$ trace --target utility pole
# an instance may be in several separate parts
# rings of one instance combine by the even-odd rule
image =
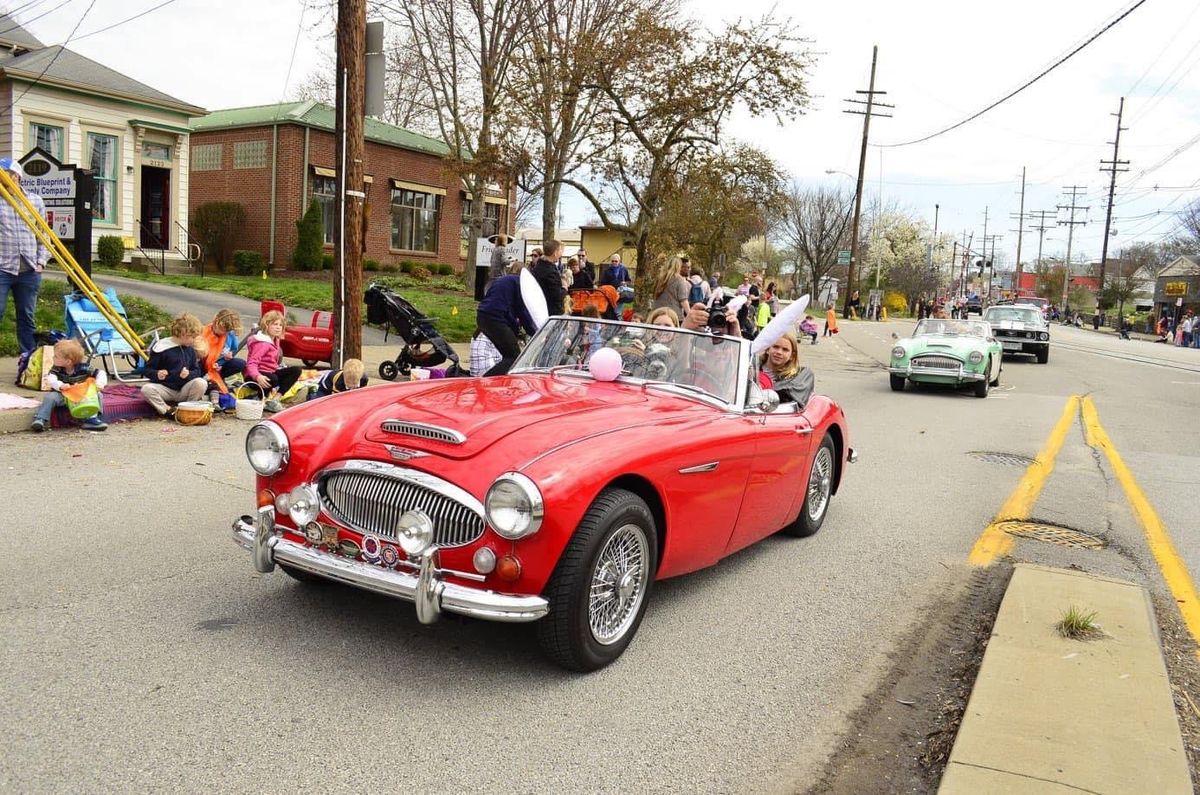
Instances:
[[[994,262],[996,241],[1002,239],[1003,235],[984,235],[984,241],[983,250],[985,266],[988,270],[987,287],[986,295],[990,303],[992,286],[995,274],[995,269]],[[991,245],[991,255],[988,254],[988,245],[989,241]]]
[[[1014,217],[1018,222],[1017,229],[1012,231],[1016,231],[1018,235],[1016,259],[1016,267],[1014,285],[1014,295],[1019,292],[1022,272],[1022,264],[1021,259],[1024,222],[1025,216],[1024,209],[1024,203],[1026,183],[1026,167],[1023,166],[1022,171],[1020,201],[1020,207],[1018,215]]]
[[[1124,172],[1130,169],[1120,167],[1129,165],[1130,160],[1119,160],[1119,153],[1120,136],[1123,129],[1121,125],[1123,110],[1124,98],[1121,96],[1117,115],[1117,124],[1115,138],[1113,144],[1113,155],[1112,160],[1101,160],[1102,166],[1100,170],[1111,174],[1103,239],[1101,265],[1098,283],[1098,294],[1102,295],[1104,288],[1112,212],[1115,190],[1115,180],[1118,172]]]
[[[1054,225],[1050,225],[1046,223],[1047,216],[1056,216],[1056,213],[1052,211],[1040,210],[1042,211],[1032,211],[1028,214],[1031,220],[1036,216],[1039,216],[1039,223],[1030,227],[1030,231],[1038,231],[1038,251],[1036,263],[1037,268],[1041,267],[1044,233],[1047,229],[1054,228]]]
[[[856,90],[855,94],[866,94],[866,100],[848,99],[844,101],[858,105],[865,105],[865,111],[847,109],[842,112],[864,116],[860,156],[856,187],[854,211],[852,226],[851,259],[848,274],[846,295],[843,308],[844,317],[849,318],[851,297],[857,286],[857,273],[859,242],[859,232],[864,175],[869,136],[870,121],[873,115],[890,118],[890,114],[874,112],[876,107],[894,108],[894,105],[875,102],[875,95],[885,95],[887,91],[875,91],[875,80],[878,46],[874,45],[870,72],[869,87],[866,91]]]
[[[969,238],[964,230],[964,253],[963,258],[962,273],[960,281],[961,295],[965,298],[967,294],[967,277],[969,272],[971,245],[973,242],[974,233],[971,231]]]
[[[334,290],[334,303],[338,324],[334,366],[339,367],[347,358],[361,358],[363,219],[365,204],[363,156],[364,152],[364,132],[366,0],[339,0],[336,28],[336,62],[335,155],[337,163],[336,196],[338,223],[334,231],[335,258],[339,278]]]
[[[982,239],[982,258],[983,266],[987,266],[987,243],[988,239],[987,230],[989,218],[989,207],[985,205],[985,214]],[[985,294],[981,298],[981,307],[986,310],[988,303],[989,295]],[[980,277],[982,286],[982,269],[981,267]]]
[[[1087,220],[1075,220],[1075,213],[1080,210],[1087,211],[1091,206],[1080,206],[1076,204],[1078,197],[1086,191],[1086,186],[1064,186],[1064,193],[1070,193],[1070,205],[1056,205],[1059,211],[1065,210],[1069,213],[1067,221],[1057,221],[1058,225],[1068,225],[1068,243],[1064,274],[1064,281],[1061,304],[1064,312],[1067,308],[1073,237],[1074,226],[1087,224]]]

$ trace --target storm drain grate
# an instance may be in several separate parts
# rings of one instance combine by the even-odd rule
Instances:
[[[1090,534],[1064,527],[1043,523],[1018,520],[999,522],[999,528],[1011,535],[1071,547],[1093,549],[1102,549],[1106,544],[1102,539]]]
[[[989,451],[971,451],[966,454],[984,462],[1015,466],[1027,466],[1033,463],[1034,459],[1021,455],[1012,453]]]

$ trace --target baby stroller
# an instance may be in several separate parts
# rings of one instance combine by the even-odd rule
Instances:
[[[608,285],[592,289],[584,288],[576,288],[569,290],[569,296],[572,314],[580,314],[585,307],[594,306],[599,311],[602,318],[613,320],[619,319],[617,309],[619,299],[617,290]]]
[[[386,339],[389,333],[394,332],[400,336],[404,343],[396,359],[380,363],[378,375],[387,380],[394,380],[399,376],[407,376],[413,367],[430,368],[451,361],[445,375],[450,377],[464,375],[458,356],[437,330],[432,319],[423,315],[408,301],[383,285],[371,284],[365,292],[364,299],[367,309],[367,323],[383,325]]]

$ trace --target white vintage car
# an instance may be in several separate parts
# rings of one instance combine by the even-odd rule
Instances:
[[[1001,344],[1003,354],[1030,354],[1036,356],[1038,363],[1044,364],[1048,362],[1050,350],[1050,331],[1049,326],[1037,305],[1019,304],[992,306],[987,309],[984,318],[990,325],[994,336]]]

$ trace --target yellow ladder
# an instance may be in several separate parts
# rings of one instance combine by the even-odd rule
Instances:
[[[76,289],[95,305],[104,317],[140,357],[147,358],[147,353],[142,339],[129,325],[126,319],[113,309],[107,298],[78,263],[6,170],[0,168],[0,196],[12,206],[17,214],[40,242],[47,248],[63,267]]]

